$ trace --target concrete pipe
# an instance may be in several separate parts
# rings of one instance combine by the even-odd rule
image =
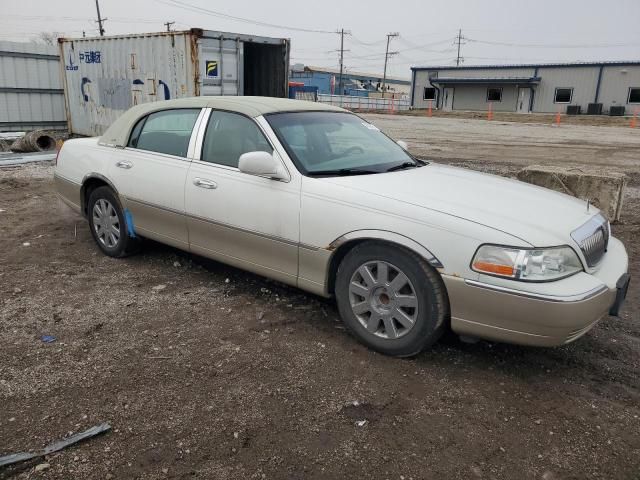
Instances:
[[[41,131],[33,131],[14,141],[10,149],[14,152],[26,153],[31,152],[39,152],[53,150],[56,148],[56,143],[55,139],[46,133]]]

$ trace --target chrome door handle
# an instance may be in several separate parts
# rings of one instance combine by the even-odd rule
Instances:
[[[214,182],[209,180],[198,178],[194,178],[193,183],[196,186],[201,188],[210,189],[216,189],[218,185]]]
[[[116,163],[116,165],[117,167],[125,169],[130,169],[134,166],[133,165],[131,162],[127,161],[120,161]]]

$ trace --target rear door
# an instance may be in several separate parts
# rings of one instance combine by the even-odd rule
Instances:
[[[527,87],[518,87],[517,113],[529,113],[531,89]]]
[[[255,120],[237,113],[213,110],[209,117],[199,150],[201,156],[193,159],[188,175],[185,188],[185,198],[191,251],[291,284],[297,281],[298,263],[300,180],[296,177],[283,181],[246,174],[239,171],[238,162],[240,155],[252,151],[274,152],[276,160],[283,161],[263,130]]]
[[[135,230],[141,235],[181,248],[188,249],[188,236],[185,216],[184,187],[190,161],[190,150],[193,151],[192,135],[195,143],[194,129],[203,109],[172,109],[155,112],[139,120],[133,130],[127,146],[123,149],[117,149],[110,166],[109,175],[131,215]]]
[[[443,90],[443,108],[442,106],[443,111],[452,111],[453,107],[454,92],[454,88],[449,87],[445,87]]]

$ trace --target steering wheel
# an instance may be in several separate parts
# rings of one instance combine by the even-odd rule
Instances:
[[[353,153],[355,153],[364,154],[364,150],[362,147],[358,146],[352,146],[342,153],[342,155],[347,155]]]

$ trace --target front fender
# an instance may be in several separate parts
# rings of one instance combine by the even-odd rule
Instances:
[[[413,251],[419,255],[435,268],[443,268],[444,266],[432,252],[423,245],[408,237],[394,232],[383,230],[371,229],[373,230],[358,230],[347,233],[334,240],[329,246],[329,249],[335,251],[342,245],[350,241],[357,240],[380,240],[401,245]]]

